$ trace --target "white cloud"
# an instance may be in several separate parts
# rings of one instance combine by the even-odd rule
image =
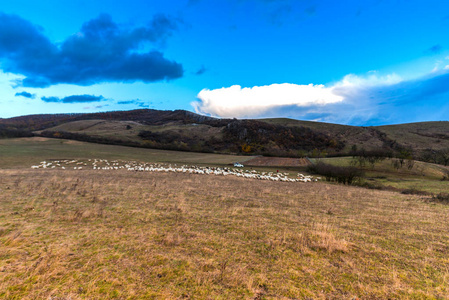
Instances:
[[[288,83],[246,88],[236,85],[230,87],[211,90],[205,88],[197,95],[198,101],[191,103],[197,113],[207,114],[218,117],[233,118],[286,117],[303,118],[307,116],[316,120],[342,122],[347,122],[358,114],[357,118],[370,117],[375,113],[370,104],[371,93],[365,91],[378,87],[386,87],[400,83],[403,79],[395,73],[385,76],[378,76],[376,71],[371,71],[368,75],[363,77],[352,74],[347,75],[341,80],[329,86],[318,84],[300,85]]]
[[[396,84],[402,81],[402,78],[398,75],[394,73],[383,76],[377,76],[377,71],[371,71],[369,76],[358,76],[353,74],[349,74],[345,76],[342,80],[333,85],[333,87],[353,87],[358,88],[365,87],[382,86],[386,86]]]
[[[221,117],[237,117],[237,118],[262,116],[277,107],[288,106],[306,107],[316,105],[322,106],[343,101],[343,97],[335,94],[332,88],[325,87],[324,85],[300,85],[286,83],[282,84],[274,84],[266,86],[257,86],[250,88],[243,88],[239,85],[235,85],[228,88],[224,88],[212,90],[204,89],[196,96],[200,100],[192,103],[197,113],[204,113]]]

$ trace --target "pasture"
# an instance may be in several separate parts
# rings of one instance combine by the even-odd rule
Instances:
[[[179,163],[209,165],[228,165],[238,161],[243,162],[255,157],[251,156],[227,155],[206,153],[186,152],[163,150],[127,147],[123,146],[107,145],[81,142],[77,141],[58,139],[53,139],[38,137],[30,138],[6,139],[0,140],[0,168],[28,168],[32,165],[44,160],[82,159],[86,160],[95,158],[108,159],[135,160],[144,162],[167,163]]]
[[[424,192],[430,194],[449,193],[449,167],[428,163],[418,161],[414,161],[413,167],[409,169],[405,166],[399,169],[393,168],[392,160],[387,159],[378,163],[372,168],[368,163],[363,169],[366,174],[365,182],[373,186],[392,188],[399,191],[404,190],[409,190],[419,192]],[[320,161],[330,164],[340,166],[350,166],[353,162],[352,157],[339,157],[335,158],[329,158],[311,159],[315,162]]]
[[[216,298],[279,299],[311,298],[316,299],[350,299],[355,296],[362,299],[413,298],[443,299],[449,297],[449,239],[448,206],[426,202],[416,196],[320,183],[299,183],[260,181],[241,178],[192,174],[91,170],[1,170],[0,255],[0,297],[7,299],[30,299],[34,298],[77,299],[132,298],[177,299],[181,298],[204,299]]]
[[[224,176],[228,164],[248,157],[141,149],[67,141],[32,138],[0,141],[0,298],[5,299],[408,299],[449,299],[449,206],[435,202],[428,196],[404,195],[397,192],[375,190],[317,182],[258,180],[251,176],[263,175],[253,170],[231,170],[234,176]],[[176,171],[175,162],[203,165],[192,169],[197,171]],[[217,176],[207,175],[218,171],[223,172]],[[160,169],[146,172],[145,168]]]

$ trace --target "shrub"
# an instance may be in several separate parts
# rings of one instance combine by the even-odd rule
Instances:
[[[443,174],[441,181],[449,181],[449,170],[445,170],[445,174]]]
[[[419,190],[415,188],[408,188],[410,189],[405,189],[401,191],[401,194],[412,195],[420,195],[425,196],[423,195],[428,195],[429,193],[425,191]]]
[[[432,199],[433,202],[439,202],[447,204],[449,204],[449,193],[440,193],[438,194],[433,196]]]
[[[19,129],[11,127],[3,126],[5,125],[0,125],[0,138],[8,138],[27,137],[31,137],[35,135],[30,131],[28,130]]]
[[[357,147],[354,147],[355,145],[352,147],[351,154],[353,157],[353,162],[351,162],[355,165],[359,164],[360,167],[364,167],[368,162],[370,164],[373,169],[375,165],[375,164],[381,162],[387,158],[391,158],[392,156],[392,152],[384,149],[373,150],[367,151],[363,149],[359,151],[357,151]]]
[[[335,166],[328,164],[323,163],[318,161],[318,163],[308,167],[308,171],[312,173],[320,175],[325,177],[327,181],[335,181],[339,183],[347,184],[351,184],[355,181],[361,179],[364,175],[363,171],[355,167],[349,167]]]
[[[365,181],[361,181],[357,183],[357,186],[369,189],[382,190],[387,190],[390,188],[388,187],[378,183],[374,183]]]

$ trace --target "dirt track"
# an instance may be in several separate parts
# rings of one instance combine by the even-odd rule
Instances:
[[[257,157],[244,162],[244,165],[249,166],[287,166],[298,167],[307,166],[311,165],[310,161],[305,158],[292,158],[272,157]]]

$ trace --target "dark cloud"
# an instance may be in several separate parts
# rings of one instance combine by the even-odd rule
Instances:
[[[147,103],[139,99],[136,99],[134,100],[118,101],[117,104],[122,105],[128,105],[133,104],[139,107],[145,108],[149,106],[149,103]]]
[[[407,81],[399,83],[383,91],[382,90],[383,97],[387,96],[389,100],[394,100],[394,104],[411,104],[419,102],[432,104],[436,101],[444,100],[446,105],[449,94],[449,73],[442,73],[435,76],[428,76],[414,80]],[[380,91],[376,92],[380,95]]]
[[[41,97],[41,100],[48,103],[55,103],[62,102],[60,98],[56,97],[47,97],[43,96],[45,97]]]
[[[19,94],[19,92],[14,95],[17,96],[21,96],[27,98],[33,99],[35,98],[35,94],[32,94],[28,92],[25,91],[21,92]]]
[[[432,54],[437,54],[441,52],[443,48],[442,47],[441,45],[437,44],[429,48],[424,52]]]
[[[202,66],[195,72],[193,73],[196,75],[200,75],[204,74],[207,70],[208,69],[204,66]]]
[[[96,102],[105,100],[103,96],[85,95],[74,95],[62,98],[56,97],[41,97],[41,100],[45,102],[62,103],[83,103]]]
[[[83,107],[84,111],[85,110],[99,109],[104,108],[110,106],[107,104],[105,105],[98,105],[93,107],[89,106]]]
[[[82,85],[90,85],[100,82],[132,82],[137,81],[150,82],[180,78],[183,74],[183,66],[177,62],[166,59],[161,51],[156,50],[144,51],[144,48],[156,47],[165,41],[177,27],[177,21],[163,15],[155,15],[149,24],[141,27],[129,28],[114,23],[109,15],[103,14],[83,24],[80,32],[71,36],[60,44],[53,43],[44,35],[43,30],[18,16],[0,13],[0,61],[5,72],[24,75],[26,78],[21,81],[19,85],[31,87],[43,87],[63,83]]]
[[[104,98],[103,96],[85,95],[72,95],[74,96],[69,96],[62,99],[62,102],[65,103],[77,103],[92,102],[96,102],[104,100]]]
[[[402,123],[435,120],[448,120],[449,102],[449,73],[433,74],[412,80],[404,81],[395,84],[384,86],[375,86],[355,89],[345,88],[336,92],[345,97],[344,105],[334,109],[333,120],[338,119],[345,114],[349,116],[346,123],[356,125],[379,125],[393,123]],[[349,115],[351,111],[355,113]]]
[[[125,105],[137,103],[136,102],[135,100],[128,100],[126,101],[118,101],[117,104],[121,105]]]

